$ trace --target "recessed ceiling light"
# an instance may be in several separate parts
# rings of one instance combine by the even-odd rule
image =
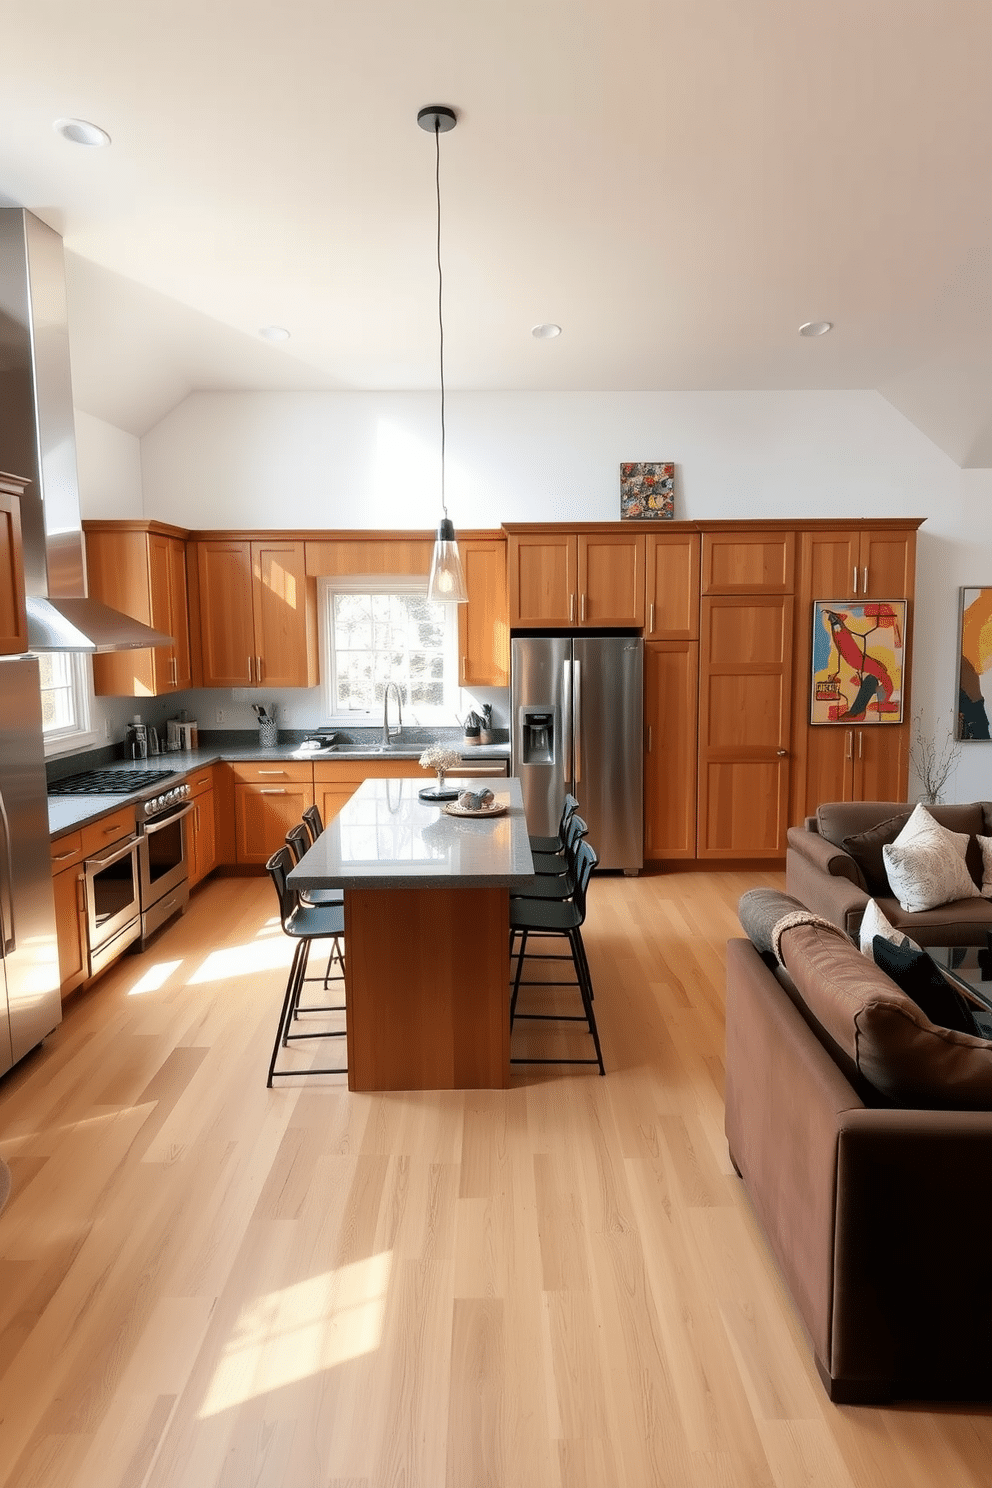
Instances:
[[[62,118],[54,121],[52,128],[70,142],[89,147],[102,147],[111,144],[111,136],[99,126],[85,120],[74,118]]]
[[[534,326],[531,333],[534,338],[539,339],[549,339],[557,337],[561,334],[561,326],[553,323],[546,323]]]
[[[824,335],[832,329],[832,323],[828,321],[810,321],[799,326],[799,334],[805,337],[818,337]]]
[[[284,341],[290,339],[291,334],[289,330],[283,327],[274,325],[270,325],[259,328],[258,335],[262,338],[273,342]]]

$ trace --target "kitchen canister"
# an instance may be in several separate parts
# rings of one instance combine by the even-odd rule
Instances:
[[[259,722],[259,743],[261,747],[268,748],[276,746],[278,742],[278,730],[276,722],[271,719]]]

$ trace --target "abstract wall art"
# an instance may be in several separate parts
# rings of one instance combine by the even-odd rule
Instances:
[[[990,719],[992,715],[992,587],[966,587],[961,590],[960,646],[957,720],[957,738],[963,741],[990,740]]]
[[[907,601],[903,600],[883,601],[814,601],[810,722],[815,725],[836,725],[901,723],[903,716],[903,674]]]
[[[674,515],[674,474],[675,466],[673,462],[622,462],[620,468],[620,519],[671,519]]]

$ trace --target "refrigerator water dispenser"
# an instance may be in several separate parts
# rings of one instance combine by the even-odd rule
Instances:
[[[528,707],[521,707],[519,711],[522,746],[522,764],[553,764],[555,759],[555,709],[545,706],[540,708]]]

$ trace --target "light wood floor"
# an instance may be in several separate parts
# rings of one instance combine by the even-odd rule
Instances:
[[[0,1148],[14,1172],[15,1193],[0,1221],[0,1480],[9,1488],[476,1488],[483,1486],[786,1488],[987,1488],[992,1480],[992,1414],[977,1409],[835,1408],[824,1397],[799,1325],[728,1161],[722,1128],[723,950],[740,892],[775,875],[678,874],[593,880],[587,938],[608,1072],[524,1069],[507,1092],[350,1096],[341,1077],[265,1089],[265,1070],[288,960],[268,880],[212,881],[144,957],[127,958],[74,1003],[50,1044],[0,1084]]]

